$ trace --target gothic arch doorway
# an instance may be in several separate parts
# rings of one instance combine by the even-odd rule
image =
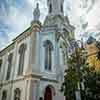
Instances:
[[[44,100],[53,100],[53,92],[51,87],[49,86],[48,85],[45,89],[44,98]]]

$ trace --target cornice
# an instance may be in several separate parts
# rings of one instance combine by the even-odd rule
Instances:
[[[23,32],[14,39],[12,40],[13,42],[2,50],[0,52],[0,56],[2,56],[7,52],[9,52],[13,47],[14,49],[14,45],[16,42],[19,43],[23,40],[25,39],[32,34],[32,32],[40,31],[38,29],[38,25],[36,28],[34,25],[33,29],[30,27]]]
[[[12,42],[12,43],[2,50],[0,52],[0,57],[4,55],[6,53],[10,51],[14,48],[15,44],[15,42]]]
[[[19,37],[23,36],[23,34],[26,34],[30,29],[30,27],[28,28],[23,32],[17,36],[17,37],[12,40],[12,41],[16,41]]]
[[[51,82],[58,83],[58,81],[54,79],[50,79],[42,77],[42,75],[40,74],[27,74],[29,75],[25,75],[17,77],[15,80],[7,80],[3,81],[0,83],[0,87],[11,84],[13,84],[20,81],[33,79],[34,80],[48,81]]]
[[[28,79],[40,79],[41,77],[41,75],[37,74],[27,74],[29,75],[18,76],[16,79],[12,80],[6,80],[1,82],[0,85],[1,86],[11,84],[15,83],[19,81],[22,81]]]

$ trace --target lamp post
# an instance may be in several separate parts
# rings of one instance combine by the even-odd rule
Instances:
[[[77,77],[78,77],[79,81],[77,82],[77,88],[75,92],[76,100],[81,100],[81,90],[84,90],[86,88],[84,87],[84,82],[83,82],[83,79],[81,77],[80,67],[82,62],[84,63],[86,63],[83,61],[84,59],[83,58],[81,60],[80,57],[84,56],[82,54],[84,53],[83,51],[85,50],[83,45],[83,41],[80,40],[73,40],[71,41],[70,46],[71,46],[71,49],[74,49],[70,51],[73,51],[74,54],[75,54],[75,58],[76,58],[76,66],[75,65],[76,73],[77,73]],[[82,52],[80,53],[80,48]],[[82,60],[82,61],[81,61]]]
[[[59,37],[61,37],[64,40],[64,49],[67,50],[65,51],[67,55],[69,57],[70,55],[75,54],[75,58],[76,58],[76,66],[75,65],[76,73],[77,73],[77,76],[79,78],[79,81],[77,82],[77,90],[75,91],[76,100],[81,100],[81,93],[80,93],[81,87],[82,87],[82,90],[84,90],[84,83],[82,81],[80,76],[80,59],[79,60],[80,56],[83,56],[82,54],[80,55],[78,50],[81,48],[83,50],[85,48],[83,47],[83,42],[81,40],[70,39],[69,41],[66,41],[65,37],[62,34],[60,34],[60,32],[59,32]],[[80,87],[80,86],[82,86]],[[67,51],[67,52],[66,51]]]
[[[67,47],[68,48],[72,49],[69,51],[68,49],[69,52],[66,53],[72,55],[73,54],[74,55],[76,60],[75,61],[75,66],[76,72],[74,73],[77,73],[77,77],[79,78],[79,81],[77,81],[77,88],[75,92],[75,94],[76,100],[86,100],[86,99],[85,95],[84,98],[80,96],[83,96],[81,95],[82,93],[85,94],[86,93],[84,85],[84,79],[83,81],[80,74],[81,68],[80,70],[80,65],[85,64],[87,64],[85,62],[87,57],[91,56],[89,55],[84,55],[87,53],[82,51],[85,51],[83,46],[83,42],[79,40],[77,41],[73,39],[72,41],[71,39],[70,43],[69,41],[70,45],[66,44],[66,41],[65,44],[67,45],[64,45],[64,48],[66,48],[65,50],[67,51]],[[97,55],[97,57],[100,61],[100,43],[97,43],[97,45],[98,51],[97,51],[90,55]],[[82,60],[84,60],[83,63],[81,63],[79,58],[81,57],[82,55]],[[78,50],[78,49],[81,49],[81,55]],[[88,88],[89,87],[86,87],[86,91]],[[87,81],[86,79],[85,82]],[[71,54],[70,52],[71,50]],[[82,76],[84,76],[83,74]],[[82,90],[84,91],[81,91]]]
[[[80,61],[79,56],[80,56],[78,52],[79,46],[77,41],[73,41],[73,43],[72,44],[74,48],[73,47],[76,58],[76,72],[79,79],[79,82],[77,82],[77,90],[75,92],[76,100],[81,100],[80,87],[80,66],[79,61],[80,63],[79,59]]]

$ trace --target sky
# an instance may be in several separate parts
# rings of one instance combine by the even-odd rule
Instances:
[[[17,36],[30,26],[30,24],[33,19],[33,11],[36,6],[36,4],[38,1],[40,5],[40,9],[41,15],[40,20],[43,22],[45,18],[45,17],[48,13],[47,4],[46,0],[0,0],[0,49],[4,48],[4,47],[10,43],[11,43],[11,40]],[[73,25],[76,27],[76,30],[75,30],[77,38],[81,33],[83,36],[84,31],[94,31],[100,30],[100,12],[99,14],[100,8],[100,0],[65,0],[64,5],[64,9],[65,15],[67,15],[68,16],[71,23]],[[83,25],[88,26],[84,28],[84,30],[82,29]],[[94,33],[93,35],[95,35]],[[85,36],[86,38],[86,35]]]

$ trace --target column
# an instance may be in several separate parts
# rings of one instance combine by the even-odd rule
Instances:
[[[29,96],[28,100],[38,100],[39,92],[38,88],[39,90],[38,80],[32,79],[30,80],[29,89],[29,94],[28,98]]]
[[[31,30],[30,28],[31,35],[30,44],[30,48],[29,61],[29,66],[27,70],[28,73],[31,74],[34,72],[32,71],[37,72],[36,59],[37,54],[36,56],[37,52],[37,35],[40,29],[40,25],[37,23],[32,23]]]

